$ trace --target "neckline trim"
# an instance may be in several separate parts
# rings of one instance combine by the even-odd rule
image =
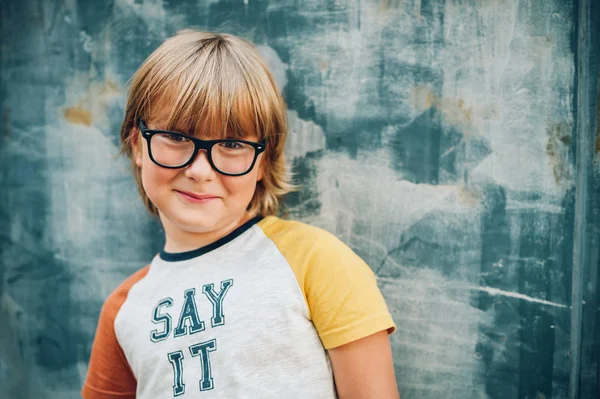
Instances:
[[[230,242],[241,235],[264,218],[261,216],[256,216],[235,229],[229,234],[210,244],[193,250],[182,252],[167,252],[162,250],[159,255],[162,260],[169,262],[175,262],[188,260],[203,255],[216,249]]]

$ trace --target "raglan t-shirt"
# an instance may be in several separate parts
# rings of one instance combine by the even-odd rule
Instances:
[[[383,330],[391,333],[395,327],[371,270],[352,250],[327,231],[301,223],[270,216],[250,220],[225,237],[210,245],[184,253],[159,253],[151,263],[128,278],[107,298],[101,312],[82,395],[86,399],[137,398],[141,399],[184,398],[336,398],[335,386],[327,349],[334,348]]]

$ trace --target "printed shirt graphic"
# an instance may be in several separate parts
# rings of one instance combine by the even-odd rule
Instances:
[[[185,253],[157,255],[150,264],[127,279],[106,300],[100,316],[86,380],[81,394],[85,399],[138,398],[142,399],[181,398],[336,398],[332,370],[326,350],[345,344],[383,330],[393,331],[395,327],[371,270],[351,249],[326,231],[302,223],[270,217],[253,219],[222,239],[208,246]]]

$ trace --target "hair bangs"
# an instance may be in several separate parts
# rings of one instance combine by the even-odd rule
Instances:
[[[204,45],[204,51],[186,59],[172,72],[170,79],[162,81],[151,90],[151,100],[150,119],[159,121],[162,129],[178,131],[206,139],[245,139],[250,138],[260,141],[266,138],[269,129],[267,125],[273,118],[271,108],[260,101],[266,95],[264,82],[251,80],[249,71],[257,68],[253,65],[246,65],[234,56],[224,39],[218,39]]]

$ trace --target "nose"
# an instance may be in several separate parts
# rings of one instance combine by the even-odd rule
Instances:
[[[216,173],[210,164],[208,159],[208,155],[206,150],[199,150],[195,158],[190,165],[185,168],[185,174],[186,176],[195,180],[202,181],[210,180],[214,179]]]

